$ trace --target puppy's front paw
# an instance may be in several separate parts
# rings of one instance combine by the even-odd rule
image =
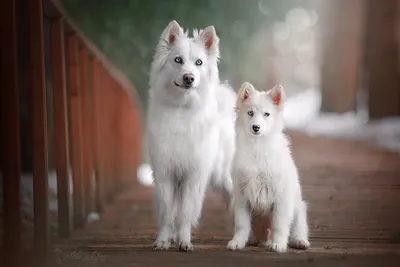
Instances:
[[[310,246],[310,242],[306,239],[294,239],[289,242],[289,247],[297,249],[305,250],[309,248]]]
[[[245,246],[245,242],[234,240],[236,239],[234,239],[230,241],[227,246],[228,249],[233,251],[236,250],[240,250],[244,248]]]
[[[281,253],[285,253],[287,250],[287,244],[285,243],[279,243],[271,242],[267,242],[266,246],[268,251],[273,252]]]
[[[168,250],[170,246],[170,242],[168,241],[156,240],[152,245],[153,250],[158,251],[164,251]]]
[[[183,252],[190,252],[194,250],[194,246],[189,242],[180,242],[178,247],[178,251]]]

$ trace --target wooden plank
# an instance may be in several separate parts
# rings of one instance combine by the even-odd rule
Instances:
[[[399,2],[395,0],[378,1],[370,0],[366,2],[368,6],[367,14],[366,53],[366,61],[367,79],[369,94],[369,115],[371,119],[379,119],[384,117],[400,115],[400,73],[399,58],[398,29],[398,10]]]
[[[102,106],[101,97],[103,82],[101,68],[100,64],[98,60],[93,60],[92,63],[93,67],[92,80],[92,110],[93,108],[92,117],[92,125],[93,133],[92,137],[94,149],[93,150],[93,163],[96,173],[96,181],[95,194],[96,210],[100,212],[105,202],[105,175],[103,158],[104,158],[103,150],[104,144],[102,136],[104,134],[101,127],[102,119],[103,119],[102,114],[103,110]]]
[[[335,1],[325,0],[321,6],[322,42],[323,40],[321,77],[322,93],[322,110],[328,112],[336,112],[341,113],[356,110],[357,92],[359,88],[361,60],[362,52],[362,45],[364,18],[364,0],[354,0],[350,1],[344,0],[339,0]]]
[[[1,62],[0,79],[0,139],[0,171],[3,181],[3,221],[4,233],[3,237],[4,251],[4,266],[18,266],[21,252],[21,238],[22,224],[20,199],[21,193],[21,182],[20,125],[19,95],[18,86],[17,34],[16,25],[16,6],[14,0],[4,0],[0,12],[0,36],[2,41],[0,43],[0,58]]]
[[[67,238],[70,236],[71,226],[71,220],[69,202],[69,166],[70,164],[69,159],[68,126],[67,104],[66,83],[65,57],[64,38],[64,24],[63,19],[60,17],[51,21],[51,49],[52,69],[54,112],[55,144],[55,149],[57,180],[58,217],[58,233],[60,238]]]
[[[85,196],[86,212],[89,212],[93,210],[93,205],[91,177],[91,171],[92,167],[91,160],[91,147],[90,136],[89,99],[88,76],[88,53],[85,47],[80,50],[80,78],[81,100],[81,108],[82,130],[82,153],[83,175],[85,190]]]
[[[34,154],[33,177],[34,201],[34,243],[35,255],[39,262],[46,260],[49,246],[49,232],[48,209],[48,162],[47,153],[48,149],[47,138],[47,116],[46,97],[45,74],[44,34],[43,27],[43,15],[42,0],[32,0],[28,1],[29,13],[29,35],[30,57],[30,79],[31,107],[33,131],[33,150]]]
[[[79,78],[79,45],[77,35],[68,36],[67,45],[67,61],[69,73],[69,84],[68,88],[69,100],[70,130],[71,156],[73,180],[74,204],[74,227],[82,227],[84,223],[86,212],[84,200],[85,200],[84,191],[84,187],[82,163],[82,134],[81,109],[81,94]]]

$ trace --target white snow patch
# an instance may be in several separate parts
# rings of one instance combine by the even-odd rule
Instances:
[[[400,117],[390,117],[383,119],[368,122],[368,116],[363,112],[351,112],[342,114],[330,113],[320,113],[321,101],[321,92],[314,87],[287,99],[284,113],[284,117],[287,128],[304,132],[310,135],[316,135],[332,137],[353,140],[358,140],[365,141],[378,146],[391,150],[400,151]]]

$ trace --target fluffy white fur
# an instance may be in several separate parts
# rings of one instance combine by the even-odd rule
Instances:
[[[308,228],[306,212],[306,204],[302,199],[301,189],[297,169],[291,155],[288,138],[283,134],[283,121],[282,114],[285,97],[283,87],[277,86],[267,92],[256,91],[251,84],[246,82],[242,86],[239,92],[237,103],[237,109],[238,117],[236,123],[236,152],[234,157],[232,174],[234,189],[234,205],[235,231],[233,239],[228,243],[228,248],[232,250],[244,248],[251,232],[251,219],[252,213],[269,216],[272,224],[271,232],[272,236],[265,244],[270,251],[285,252],[288,245],[295,248],[305,249],[310,246],[308,239]]]
[[[190,251],[194,249],[191,243],[191,230],[197,223],[201,213],[206,189],[209,183],[221,189],[227,201],[231,201],[232,181],[230,171],[235,148],[235,133],[234,128],[236,95],[228,85],[220,83],[218,74],[219,40],[212,25],[200,31],[194,30],[193,37],[189,37],[183,30],[176,21],[172,21],[163,32],[159,41],[151,68],[150,79],[150,93],[147,123],[150,161],[154,177],[156,207],[158,212],[159,224],[159,229],[157,238],[153,245],[154,250],[165,250],[169,248],[171,240],[178,241],[178,247],[180,251]],[[190,84],[184,80],[188,74],[192,79]]]

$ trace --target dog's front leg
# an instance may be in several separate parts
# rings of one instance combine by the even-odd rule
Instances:
[[[182,197],[180,205],[179,214],[178,238],[179,242],[178,250],[184,252],[193,251],[194,247],[191,243],[191,232],[192,226],[196,226],[197,221],[200,216],[205,195],[207,176],[201,176],[199,177],[187,177],[186,181],[182,185]]]
[[[251,228],[251,216],[249,207],[246,199],[240,196],[235,196],[234,203],[234,213],[235,229],[235,233],[233,238],[228,244],[228,249],[232,250],[243,249],[247,242],[250,234]]]
[[[290,195],[286,197],[280,197],[274,205],[272,213],[272,240],[269,240],[266,244],[269,250],[275,252],[282,253],[287,251],[287,247],[290,230],[291,225],[293,217],[295,205],[294,200]]]
[[[159,230],[157,238],[153,245],[153,250],[167,250],[170,245],[170,238],[172,234],[173,220],[173,206],[174,192],[173,181],[167,177],[164,176],[162,180],[155,180],[155,199],[157,207],[158,216],[159,222]]]

